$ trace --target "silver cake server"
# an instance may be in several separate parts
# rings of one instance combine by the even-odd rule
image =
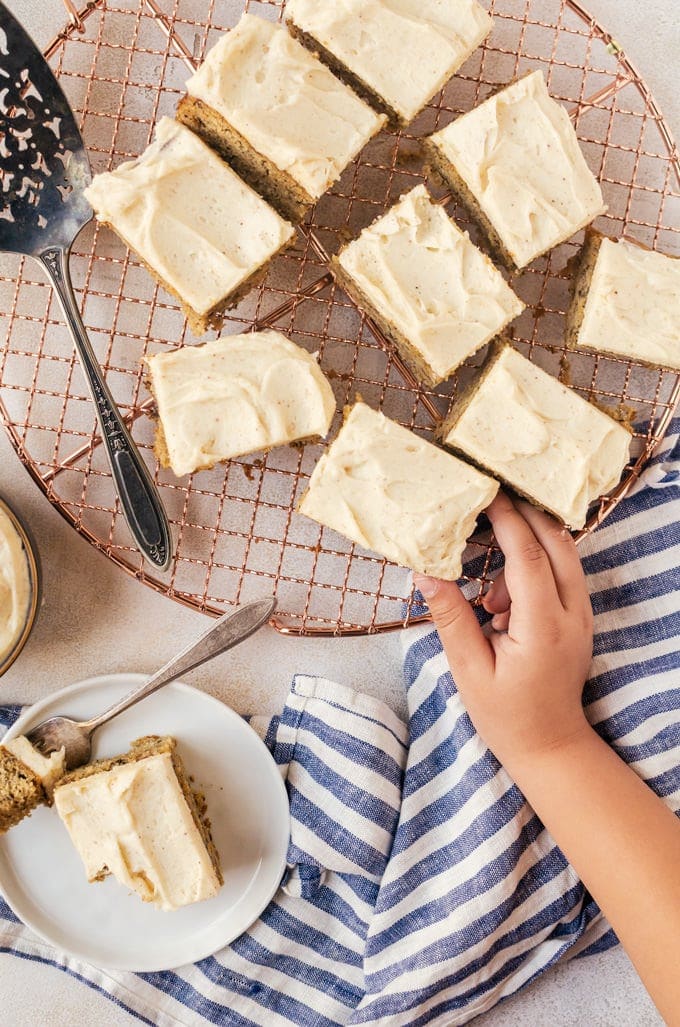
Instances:
[[[91,179],[89,162],[74,116],[58,83],[38,48],[2,2],[0,6],[0,250],[31,256],[41,263],[56,293],[76,347],[95,408],[121,506],[137,547],[155,568],[167,570],[173,553],[168,521],[157,490],[108,389],[86,333],[72,287],[69,270],[69,255],[73,241],[92,216],[92,210],[83,193]]]

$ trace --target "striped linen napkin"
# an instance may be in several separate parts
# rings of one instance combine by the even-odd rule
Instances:
[[[32,935],[0,900],[0,949],[56,965],[106,994],[141,1020],[158,1025],[211,1023],[242,1027],[329,1027],[360,1024],[402,1026],[464,1024],[528,983],[559,960],[603,950],[617,943],[608,923],[514,784],[476,735],[461,704],[435,632],[416,628],[404,634],[409,717],[408,728],[383,704],[350,689],[317,678],[297,677],[281,717],[252,723],[270,747],[287,781],[292,811],[291,872],[261,918],[233,944],[212,957],[171,972],[139,975],[101,971],[63,956]],[[582,546],[595,612],[594,662],[584,697],[589,718],[600,732],[676,812],[680,811],[680,570],[680,419],[630,495]],[[19,712],[5,707],[0,718],[8,726]]]

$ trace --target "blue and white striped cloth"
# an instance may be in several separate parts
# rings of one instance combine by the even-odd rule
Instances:
[[[351,690],[319,679],[298,676],[281,717],[259,727],[286,777],[292,806],[291,876],[257,923],[229,947],[210,958],[172,972],[140,975],[104,972],[66,958],[39,941],[0,902],[0,948],[57,965],[104,992],[141,1019],[157,1025],[213,1023],[241,1027],[328,1027],[357,1024],[403,1026],[462,1024],[493,1006],[560,960],[610,947],[616,940],[597,907],[514,784],[477,737],[459,699],[435,632],[415,629],[404,634],[409,717],[408,728],[385,705]],[[680,808],[680,571],[680,419],[632,493],[582,547],[595,612],[596,648],[585,700],[591,723],[677,813]],[[3,722],[9,725],[18,710],[4,709]]]

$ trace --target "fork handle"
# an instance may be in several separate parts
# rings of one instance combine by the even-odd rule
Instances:
[[[172,557],[172,544],[168,520],[157,489],[123,420],[105,381],[83,324],[71,281],[68,262],[69,250],[62,247],[49,247],[38,255],[57,295],[82,365],[89,391],[95,406],[101,435],[105,445],[117,492],[126,521],[137,546],[148,562],[158,569],[167,571]]]

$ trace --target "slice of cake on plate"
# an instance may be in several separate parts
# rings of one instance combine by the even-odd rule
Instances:
[[[173,910],[215,896],[223,882],[218,855],[214,846],[202,799],[193,793],[174,738],[149,736],[133,743],[129,753],[90,764],[70,773],[57,784],[54,795],[55,806],[84,864],[88,882],[100,881],[111,874],[123,885],[162,910]]]
[[[429,159],[484,230],[494,255],[512,269],[520,269],[585,227],[606,210],[600,187],[586,162],[567,111],[549,95],[543,74],[539,70],[520,78],[427,139],[424,146]]]
[[[573,529],[584,527],[589,507],[618,484],[630,456],[631,432],[506,344],[497,344],[481,374],[455,406],[440,430],[445,444],[503,482],[519,494],[547,511]]]
[[[194,332],[202,333],[210,327],[219,328],[225,311],[236,304],[266,273],[272,257],[293,241],[295,230],[189,129],[167,117],[158,122],[153,143],[136,160],[120,165],[115,171],[95,176],[85,194],[96,212],[97,220],[111,227],[137,255],[165,289],[178,298]]]
[[[340,533],[355,543],[405,567],[449,580],[460,578],[462,554],[480,512],[490,504],[498,490],[498,483],[359,401],[350,410],[338,435],[317,465],[298,507],[299,512]]]
[[[374,111],[280,25],[245,13],[236,27],[226,33],[209,52],[198,70],[187,82],[187,93],[178,106],[177,117],[217,150],[256,189],[285,216],[297,221],[334,183],[357,154],[384,124],[385,118]]]
[[[288,0],[285,11],[289,29],[380,112],[386,113],[394,125],[404,125],[412,120],[463,64],[490,32],[493,21],[476,0],[378,0]]]
[[[259,332],[221,338],[201,345],[186,347],[146,358],[148,384],[156,402],[159,421],[156,440],[156,452],[163,467],[170,467],[178,477],[239,456],[293,442],[326,436],[336,408],[333,391],[313,356],[274,329]]]
[[[400,355],[422,382],[433,386],[449,377],[462,362],[492,339],[525,309],[494,265],[450,219],[443,208],[433,202],[422,184],[403,196],[399,202],[340,251],[332,261],[333,272],[347,293],[366,311],[396,347]]]
[[[680,259],[650,249],[630,240],[613,240],[590,229],[582,251],[580,267],[575,283],[573,300],[568,314],[567,345],[611,356],[632,360],[649,366],[680,371]]]
[[[41,805],[51,805],[53,791],[56,781],[65,773],[63,748],[46,758],[33,746],[25,736],[18,736],[0,744],[0,834],[10,829]]]

